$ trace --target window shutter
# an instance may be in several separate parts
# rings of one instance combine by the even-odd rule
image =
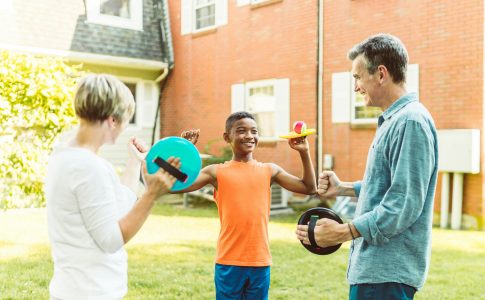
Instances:
[[[182,35],[187,34],[192,32],[192,0],[182,0],[181,3],[181,33]]]
[[[243,111],[246,110],[245,107],[245,85],[243,84],[233,84],[231,88],[231,113],[239,111]]]
[[[153,82],[147,81],[149,82],[143,82],[143,91],[141,99],[142,99],[141,108],[142,106],[142,111],[141,122],[142,127],[147,128],[153,128],[157,106],[158,97],[159,93],[157,85]]]
[[[342,72],[338,73],[332,73],[332,123],[350,123],[351,110],[352,84],[352,78],[350,72]]]
[[[419,98],[419,65],[417,64],[409,64],[408,67],[406,75],[406,88],[408,92],[416,92]]]
[[[228,0],[215,0],[216,8],[216,26],[219,26],[224,25],[228,23]]]
[[[277,136],[287,133],[291,129],[290,126],[290,80],[287,78],[283,79],[279,79],[275,80],[275,87],[276,109],[276,132]]]

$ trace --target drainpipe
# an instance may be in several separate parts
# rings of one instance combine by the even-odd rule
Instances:
[[[324,2],[323,0],[319,0],[318,5],[318,47],[317,45],[318,57],[317,88],[317,153],[317,171],[319,175],[322,170],[323,153],[323,16]]]
[[[174,54],[171,31],[168,4],[168,0],[154,0],[154,11],[158,12],[159,20],[160,37],[161,47],[166,57],[168,64],[167,68],[164,69],[162,73],[155,81],[157,83],[163,82],[160,88],[160,96],[155,115],[152,133],[151,142],[152,146],[155,142],[155,134],[160,111],[163,93],[166,84],[171,70],[174,66]],[[160,132],[162,128],[162,124],[160,122]]]

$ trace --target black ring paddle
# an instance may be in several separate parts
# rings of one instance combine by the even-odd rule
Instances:
[[[320,255],[327,255],[332,253],[338,250],[341,246],[341,244],[323,248],[318,246],[315,240],[314,233],[314,229],[318,220],[322,218],[328,218],[333,220],[343,225],[343,222],[337,214],[331,210],[326,208],[316,207],[318,208],[312,208],[304,212],[299,218],[298,225],[308,225],[308,237],[311,245],[304,244],[302,241],[300,241],[305,248],[309,251],[315,254]]]

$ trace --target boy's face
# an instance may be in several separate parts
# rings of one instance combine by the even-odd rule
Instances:
[[[242,153],[242,154],[246,153],[253,152],[258,143],[259,137],[257,126],[256,122],[252,119],[248,118],[245,118],[235,121],[229,133],[224,133],[224,138],[226,142],[230,143],[234,152]]]

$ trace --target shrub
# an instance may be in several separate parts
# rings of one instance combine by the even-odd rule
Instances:
[[[0,53],[0,203],[0,208],[40,207],[45,204],[43,189],[48,154],[56,137],[63,131],[71,127],[75,121],[72,101],[76,80],[80,75],[79,66],[69,66],[62,60],[58,58],[43,58],[20,54],[16,54],[6,51]]]

